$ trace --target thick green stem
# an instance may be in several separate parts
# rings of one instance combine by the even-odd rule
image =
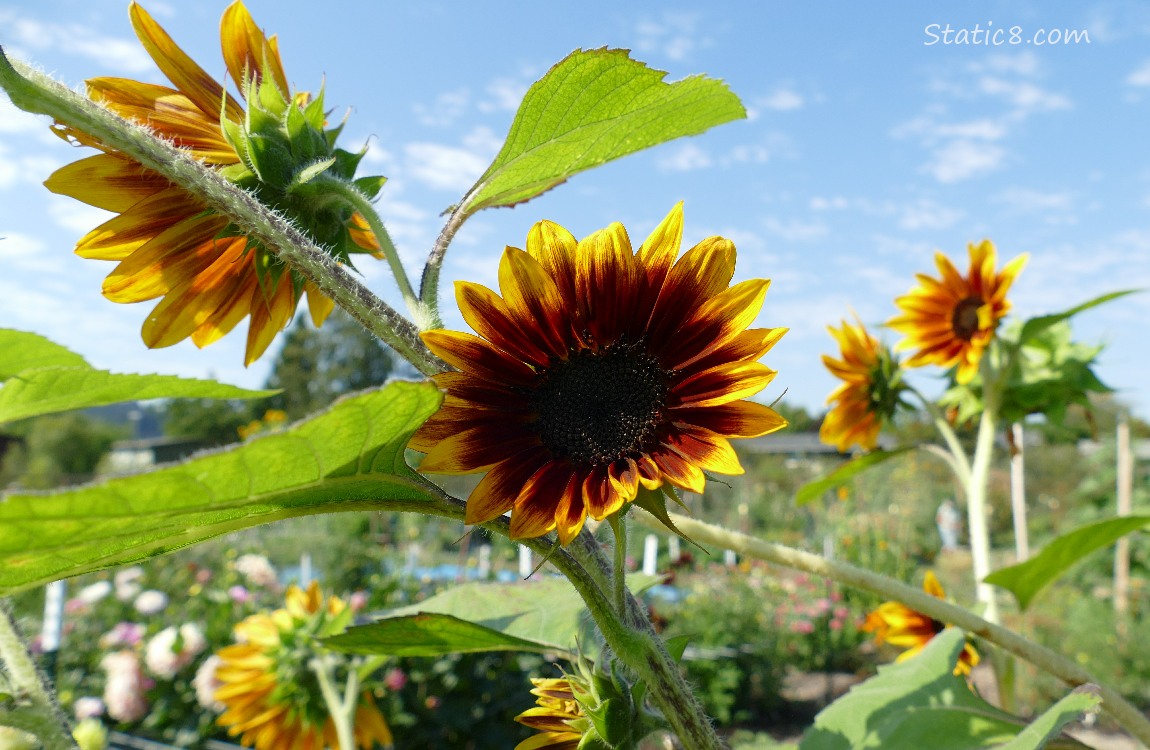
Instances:
[[[984,619],[963,608],[932,596],[919,589],[862,568],[731,531],[676,514],[671,514],[671,519],[681,531],[698,542],[736,551],[742,556],[762,560],[830,579],[846,585],[875,593],[886,599],[897,601],[934,619],[953,625],[994,644],[1074,686],[1090,683],[1099,685],[1103,701],[1102,708],[1145,745],[1150,746],[1150,719],[1113,689],[1105,686],[1079,664],[1035,643],[1016,633]],[[654,530],[666,530],[661,522],[648,514],[637,513],[636,520]]]
[[[0,605],[0,657],[15,704],[15,709],[0,715],[0,723],[18,728],[37,736],[45,750],[76,750],[77,746],[74,739],[68,731],[68,721],[52,696],[23,642],[6,600],[1,600]]]
[[[456,207],[451,213],[434,246],[429,255],[422,274],[420,289],[420,298],[422,303],[431,316],[433,321],[439,321],[438,306],[438,291],[440,272],[450,243],[469,215],[463,212],[460,207]]]
[[[412,363],[421,372],[428,375],[448,369],[420,341],[418,328],[366,288],[291,221],[268,208],[251,195],[187,153],[45,75],[17,61],[9,61],[0,48],[0,83],[16,106],[31,113],[44,114],[87,134],[175,183],[219,213],[229,218],[244,234],[261,242],[310,280],[361,323]]]
[[[353,692],[350,702],[341,698],[334,684],[334,676],[332,672],[332,657],[322,654],[311,659],[308,666],[316,676],[330,716],[334,725],[341,750],[356,750],[354,735],[354,720],[355,696]],[[355,671],[351,670],[349,674],[349,688],[352,681],[358,681]]]
[[[990,467],[997,427],[998,397],[998,388],[988,356],[984,356],[982,362],[984,408],[980,420],[970,475],[966,485],[969,531],[977,598],[985,607],[984,615],[987,620],[997,625],[1000,621],[994,587],[983,582],[991,571],[989,532],[987,522],[987,493]]]
[[[626,521],[621,512],[617,512],[608,518],[615,537],[614,563],[612,580],[614,592],[614,599],[616,610],[621,617],[625,616],[627,592],[626,581],[627,536]]]
[[[948,462],[960,483],[965,487],[969,483],[971,470],[970,462],[962,445],[953,429],[948,421],[939,409],[937,405],[927,399],[916,389],[908,387],[909,391],[921,402],[930,416],[936,429],[943,438],[950,452],[950,458]]]
[[[372,202],[353,185],[339,179],[320,179],[315,182],[321,183],[324,189],[338,194],[343,201],[364,218],[379,244],[409,311],[422,331],[427,328],[422,323],[427,316],[424,307],[416,296],[399,256],[398,252]]]

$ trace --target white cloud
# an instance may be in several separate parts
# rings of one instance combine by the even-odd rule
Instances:
[[[1016,110],[1013,114],[1016,118],[1025,113],[1060,110],[1070,108],[1072,103],[1068,98],[1060,94],[1050,92],[1032,83],[1024,81],[1013,81],[997,77],[985,76],[979,82],[979,89],[984,93],[1002,98]]]
[[[103,66],[125,73],[136,73],[155,69],[154,63],[137,41],[132,39],[103,36],[80,24],[51,23],[22,16],[12,9],[0,9],[0,27],[5,29],[7,46],[17,52],[17,56],[39,56],[45,53],[60,53],[73,54],[88,58]]]
[[[803,108],[807,102],[803,96],[791,89],[780,87],[766,97],[754,101],[748,112],[748,120],[754,120],[758,118],[760,108],[776,111],[791,111]]]
[[[809,223],[796,220],[783,221],[773,217],[768,217],[764,222],[765,228],[770,232],[789,242],[806,242],[821,238],[828,233],[827,227],[819,223]]]
[[[998,145],[970,140],[959,140],[949,142],[934,151],[932,158],[924,169],[942,183],[952,183],[983,175],[995,171],[1003,162],[1007,155],[1006,150]]]
[[[440,94],[431,105],[417,104],[414,107],[416,118],[421,124],[430,126],[441,127],[449,125],[457,121],[459,117],[465,113],[470,102],[470,95],[466,87]]]
[[[922,230],[939,230],[948,228],[954,225],[963,215],[962,211],[940,205],[931,200],[920,199],[902,208],[897,222],[901,228],[909,231]]]
[[[492,82],[485,88],[488,98],[477,103],[479,110],[484,112],[499,111],[516,111],[530,84],[523,81],[519,81],[506,78],[501,78]]]
[[[659,168],[665,171],[676,172],[685,172],[708,168],[712,165],[712,160],[705,150],[693,143],[687,143],[681,145],[674,151],[657,162]]]
[[[819,211],[828,210],[842,210],[847,208],[851,204],[844,196],[832,196],[828,197],[818,196],[810,198],[809,207],[813,210]]]
[[[1125,82],[1129,85],[1139,87],[1143,87],[1150,86],[1150,59],[1140,65],[1126,77]]]
[[[710,41],[700,36],[698,29],[701,18],[697,13],[683,13],[665,12],[659,21],[647,20],[640,22],[636,30],[638,38],[636,48],[645,53],[658,53],[672,60],[678,61],[686,59],[698,48],[708,46]]]
[[[48,211],[56,225],[63,228],[78,239],[89,231],[112,218],[114,214],[64,196],[58,196],[53,195],[47,197]]]
[[[995,196],[996,202],[1015,211],[1024,213],[1045,212],[1058,212],[1063,213],[1071,211],[1074,206],[1073,194],[1066,192],[1046,192],[1025,188],[1010,188],[1000,192]]]
[[[470,188],[486,168],[502,143],[488,128],[481,127],[473,130],[464,137],[462,146],[453,146],[428,142],[417,142],[404,145],[405,173],[414,179],[432,188],[461,192]]]

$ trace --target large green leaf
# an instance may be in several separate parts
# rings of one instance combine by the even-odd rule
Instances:
[[[1001,746],[998,750],[1040,750],[1052,745],[1052,741],[1059,736],[1066,725],[1081,719],[1082,714],[1097,710],[1102,701],[1096,685],[1083,685],[1074,690],[1037,718],[1012,740]],[[1061,741],[1057,744],[1066,745],[1065,741]]]
[[[440,495],[404,463],[404,449],[411,435],[439,406],[442,396],[433,383],[398,383],[341,401],[317,417],[226,451],[210,454],[149,473],[107,480],[98,484],[48,494],[14,493],[0,496],[0,595],[54,580],[171,551],[226,532],[284,518],[317,513],[390,507],[400,509],[428,509]]]
[[[512,650],[575,652],[577,644],[586,654],[594,637],[585,603],[565,578],[548,578],[541,580],[511,583],[472,582],[452,587],[421,602],[389,611],[385,617],[372,623],[353,628],[324,642],[336,649],[357,653],[407,655],[436,655],[467,651]],[[634,574],[626,579],[632,591],[641,591],[661,580],[657,577]],[[469,633],[476,636],[477,644],[468,645],[466,639]],[[470,624],[470,630],[459,622]]]
[[[483,623],[466,620],[451,615],[436,613],[421,613],[388,618],[365,626],[353,627],[341,634],[324,640],[325,644],[335,650],[351,653],[402,656],[437,656],[454,653],[473,653],[499,651],[554,652],[554,646],[516,637]]]
[[[964,645],[965,636],[959,629],[949,628],[933,638],[919,654],[903,662],[880,667],[876,676],[859,685],[818,714],[799,745],[800,750],[866,750],[872,748],[929,748],[933,750],[970,750],[997,746],[1016,737],[1025,725],[1024,721],[987,703],[969,688],[964,678],[952,673]],[[1077,742],[1060,740],[1060,746],[1082,748]]]
[[[1070,318],[1079,313],[1118,298],[1140,291],[1136,289],[1127,289],[1101,295],[1062,312],[1031,318],[1023,325],[1019,339],[1023,345],[1046,329],[1053,325]]]
[[[892,450],[878,449],[862,455],[844,464],[828,475],[820,479],[808,483],[799,488],[796,494],[796,504],[802,505],[821,497],[825,493],[847,483],[856,476],[873,467],[913,449],[916,446],[905,446]]]
[[[740,100],[720,81],[697,75],[671,84],[662,81],[666,74],[630,58],[626,50],[605,49],[577,50],[556,65],[527,91],[500,153],[463,200],[462,209],[467,215],[488,207],[513,205],[530,199],[566,181],[572,175],[636,151],[680,137],[699,134],[712,127],[747,116]]]
[[[277,392],[249,390],[206,380],[190,379],[167,375],[117,374],[92,368],[82,356],[37,334],[0,328],[0,424],[45,414],[105,405],[119,402],[157,398],[208,398],[227,399],[264,397]]]
[[[119,402],[163,398],[204,398],[223,399],[258,398],[276,394],[276,390],[249,390],[208,380],[191,379],[168,375],[122,374],[82,367],[50,367],[22,371],[9,378],[0,388],[0,423],[46,414],[105,405]]]
[[[18,372],[37,368],[62,366],[67,367],[85,367],[89,366],[82,356],[37,334],[17,330],[0,328],[0,383]]]
[[[1025,610],[1038,592],[1090,553],[1113,544],[1119,539],[1129,533],[1146,528],[1150,523],[1150,515],[1135,515],[1109,519],[1093,523],[1061,536],[1044,546],[1039,554],[1025,562],[996,571],[985,578],[985,582],[1005,588],[1014,594],[1021,609]]]

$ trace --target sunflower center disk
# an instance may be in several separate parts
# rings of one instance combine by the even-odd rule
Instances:
[[[555,456],[568,458],[577,465],[603,465],[627,456],[637,457],[656,436],[663,419],[668,377],[654,358],[630,348],[617,348],[598,352],[584,351],[575,353],[565,362],[558,362],[544,373],[532,397],[532,406],[538,417],[536,425],[543,443]]]
[[[955,306],[952,316],[952,326],[954,333],[958,338],[969,341],[979,329],[978,309],[985,303],[978,297],[969,297],[961,301]]]

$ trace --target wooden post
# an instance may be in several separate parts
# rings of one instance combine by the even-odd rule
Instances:
[[[1124,414],[1120,419],[1117,430],[1117,516],[1129,516],[1132,511],[1132,496],[1133,466],[1128,418]],[[1124,536],[1117,542],[1114,572],[1114,610],[1119,619],[1119,628],[1124,627],[1121,618],[1127,614],[1129,603],[1130,546],[1129,536]]]
[[[1011,425],[1014,451],[1011,457],[1010,467],[1011,485],[1011,503],[1016,545],[1016,558],[1018,563],[1026,561],[1029,557],[1028,528],[1025,495],[1024,464],[1024,435],[1022,423],[1017,422]]]

